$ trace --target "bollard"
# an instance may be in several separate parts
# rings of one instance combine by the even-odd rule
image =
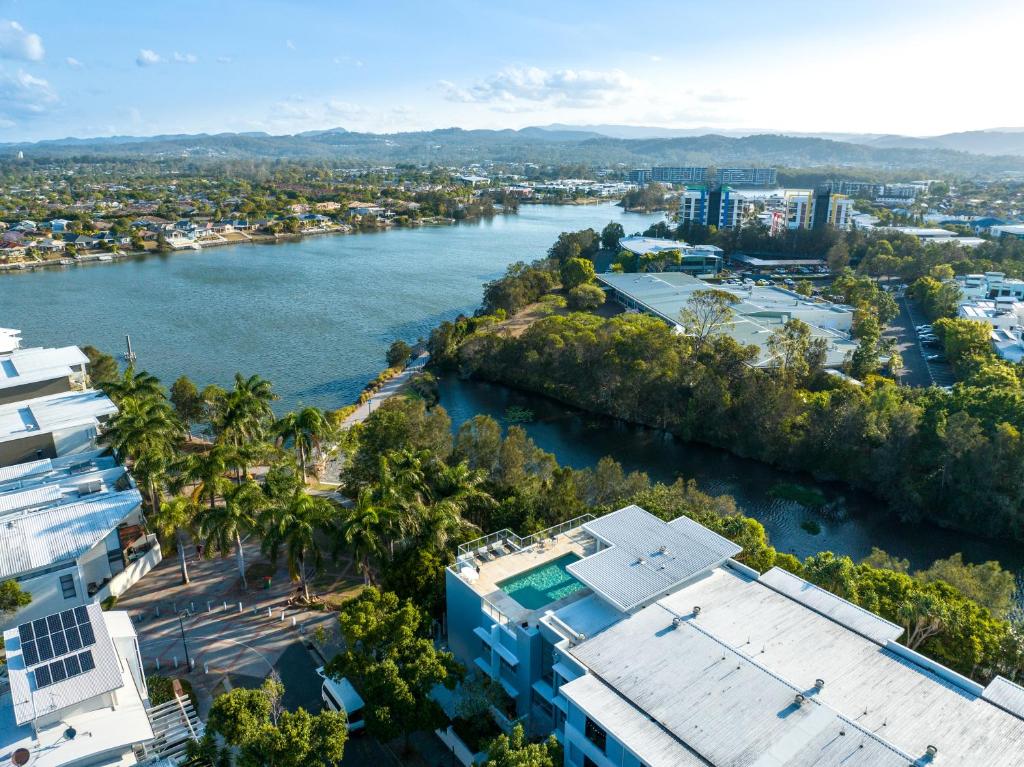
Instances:
[[[239,613],[243,612],[243,606],[241,601],[239,602],[238,603],[238,609]]]
[[[223,603],[223,610],[226,612],[228,608],[227,607],[227,603],[225,600]]]
[[[172,611],[173,613],[177,613],[178,612],[176,602],[172,602]]]
[[[158,656],[156,659],[156,668],[158,672],[161,668],[160,658]]]
[[[208,601],[207,603],[207,607],[208,613],[212,612],[212,602]]]
[[[158,602],[156,605],[155,611],[157,619],[158,618],[160,617],[160,606]]]
[[[267,611],[267,617],[270,618],[272,617],[272,608],[268,606]]]
[[[292,616],[291,623],[292,627],[295,628],[296,626],[296,617],[294,616]]]
[[[283,622],[285,619],[285,612],[286,611],[282,610],[280,620]]]
[[[194,601],[190,601],[190,611],[194,613],[195,612]]]
[[[204,674],[209,674],[209,666],[208,662],[204,662]]]
[[[191,658],[190,661],[189,666],[189,670],[191,671],[195,669],[196,662],[194,658]]]
[[[177,656],[173,656],[174,666],[176,669],[178,666],[178,658]]]

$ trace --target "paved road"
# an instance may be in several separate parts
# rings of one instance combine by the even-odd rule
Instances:
[[[317,664],[302,641],[295,641],[285,648],[273,666],[285,687],[283,702],[285,708],[293,711],[300,707],[314,713],[322,709],[321,689],[322,681],[316,673]]]

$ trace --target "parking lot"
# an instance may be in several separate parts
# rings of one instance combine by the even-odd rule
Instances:
[[[926,322],[914,308],[906,297],[899,300],[900,314],[893,322],[886,334],[894,334],[897,339],[897,347],[904,361],[905,374],[902,379],[908,386],[950,386],[956,382],[951,366],[946,362],[928,360],[927,355],[942,353],[941,345],[925,345],[916,327]]]

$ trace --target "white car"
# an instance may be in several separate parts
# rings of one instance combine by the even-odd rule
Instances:
[[[326,676],[324,667],[320,667],[315,671],[323,680],[321,692],[321,697],[325,707],[331,710],[345,713],[349,733],[355,733],[365,728],[365,723],[363,715],[364,701],[349,681],[343,677],[339,681]]]

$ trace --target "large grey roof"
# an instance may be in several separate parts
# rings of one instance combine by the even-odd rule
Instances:
[[[1023,691],[1008,683],[993,684],[984,696],[979,687],[890,643],[881,644],[839,622],[841,612],[832,617],[731,568],[723,567],[568,650],[599,679],[647,716],[647,727],[659,727],[698,752],[712,765],[757,765],[869,767],[918,764],[1013,767],[1024,764],[1024,719],[1009,712]],[[939,749],[934,762],[924,758],[929,744]],[[809,699],[802,707],[793,703],[798,691]],[[818,677],[825,681],[821,690],[814,687]],[[702,606],[694,617],[693,605]]]
[[[44,714],[63,709],[123,686],[123,680],[117,654],[99,603],[91,603],[86,606],[96,642],[89,647],[96,667],[89,671],[39,689],[35,688],[35,683],[26,665],[17,628],[6,631],[4,637],[11,691],[16,721],[20,725]]]
[[[779,568],[773,568],[760,576],[759,580],[774,589],[849,628],[883,645],[888,641],[896,641],[904,632],[903,628],[810,583],[795,575]]]
[[[672,591],[695,576],[712,568],[740,552],[741,547],[684,517],[668,524],[634,504],[584,524],[584,529],[608,547],[567,566],[567,571],[605,600],[624,611],[630,611]]]
[[[73,367],[83,369],[88,362],[86,355],[76,346],[57,348],[32,348],[15,350],[0,357],[0,389],[36,382],[53,380],[70,377],[74,372]]]

